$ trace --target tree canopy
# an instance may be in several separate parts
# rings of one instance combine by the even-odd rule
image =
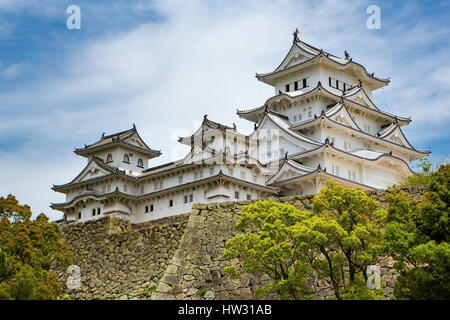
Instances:
[[[385,231],[383,243],[384,250],[396,260],[395,268],[399,270],[400,274],[396,282],[394,294],[397,299],[450,299],[450,281],[447,277],[450,273],[450,248],[449,239],[450,235],[449,212],[449,203],[450,195],[449,190],[450,164],[440,166],[437,171],[430,174],[428,190],[420,204],[410,200],[400,193],[389,194],[387,198],[389,205],[387,216],[388,223]]]
[[[242,232],[227,242],[227,248],[224,254],[227,259],[243,257],[243,265],[231,265],[225,268],[225,272],[231,277],[239,277],[242,272],[267,274],[272,281],[255,292],[257,296],[275,292],[283,299],[311,299],[320,291],[319,281],[326,281],[332,289],[337,299],[380,298],[380,292],[368,290],[365,284],[365,270],[368,265],[377,260],[382,236],[380,222],[385,215],[383,211],[375,210],[377,203],[366,195],[362,190],[344,188],[331,181],[313,200],[313,212],[302,211],[292,206],[275,202],[271,200],[261,201],[243,207],[240,220],[237,224],[237,229]]]
[[[57,223],[49,221],[48,217],[43,214],[39,215],[32,221],[32,213],[29,206],[20,204],[13,195],[9,195],[5,198],[0,196],[0,299],[15,299],[19,300],[30,299],[56,299],[61,291],[61,287],[55,275],[49,271],[53,263],[64,267],[69,265],[73,259],[63,240]]]

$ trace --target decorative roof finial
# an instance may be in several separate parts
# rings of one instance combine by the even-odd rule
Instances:
[[[293,34],[294,38],[293,36],[293,42],[296,43],[294,42],[298,42],[300,41],[298,36],[299,32],[298,28],[297,27]]]
[[[359,84],[359,87],[362,87],[362,83],[361,79],[358,80]]]
[[[345,59],[348,60],[350,59],[350,56],[348,52],[347,51],[347,50],[344,51],[345,57]]]
[[[254,130],[258,129],[257,128],[257,123],[255,121],[254,126]]]
[[[103,139],[105,135],[105,131],[104,133],[103,131],[101,139],[102,138]]]
[[[235,131],[237,128],[235,123],[233,123],[233,127]]]
[[[204,115],[204,120],[207,120],[207,114]]]
[[[136,126],[134,122],[133,125],[133,129],[136,129]]]
[[[289,159],[288,158],[288,152],[286,149],[285,156],[285,160]]]

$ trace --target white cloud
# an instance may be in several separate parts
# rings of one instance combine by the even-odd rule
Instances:
[[[254,73],[271,71],[277,66],[290,47],[293,30],[298,27],[304,40],[340,56],[346,49],[371,72],[375,71],[376,75],[392,77],[392,89],[383,90],[388,102],[388,111],[407,116],[412,114],[411,142],[427,142],[419,134],[423,127],[431,122],[436,128],[449,122],[448,113],[443,112],[448,96],[447,91],[440,92],[437,99],[430,101],[430,89],[439,83],[439,70],[450,68],[447,60],[420,59],[414,56],[406,61],[399,55],[416,50],[417,45],[426,46],[434,36],[443,36],[445,30],[436,35],[435,26],[430,24],[414,29],[419,38],[416,42],[405,36],[392,36],[392,34],[406,35],[412,31],[393,26],[383,34],[371,33],[365,29],[365,5],[329,0],[317,5],[312,2],[282,1],[251,1],[206,3],[198,1],[176,1],[140,2],[135,7],[136,11],[155,11],[166,19],[143,24],[130,31],[108,34],[73,50],[66,58],[64,72],[58,75],[43,74],[36,83],[0,95],[1,104],[9,110],[21,110],[12,117],[1,115],[0,137],[14,132],[27,132],[30,140],[11,156],[0,157],[0,167],[13,169],[13,173],[0,172],[0,180],[13,182],[1,186],[0,193],[15,192],[39,211],[51,212],[47,206],[50,201],[59,202],[62,197],[49,189],[51,184],[65,183],[75,176],[85,163],[83,159],[70,155],[72,148],[97,140],[103,131],[112,132],[125,129],[135,122],[142,136],[152,148],[162,149],[163,156],[152,164],[169,161],[176,142],[170,137],[174,131],[184,129],[192,133],[194,123],[208,113],[209,118],[229,124],[236,122],[239,128],[247,129],[253,126],[235,115],[236,108],[242,109],[259,106],[274,93],[272,88],[256,81]],[[447,133],[439,129],[429,128],[427,137],[441,137]],[[34,154],[21,162],[16,159],[25,153]],[[359,16],[360,26],[349,24]],[[382,92],[376,94],[377,101],[384,101]],[[430,107],[435,108],[436,115],[430,115]],[[12,2],[0,1],[0,9],[4,5]],[[448,56],[448,52],[441,52],[440,57]],[[30,179],[38,184],[29,184]]]
[[[15,78],[21,74],[23,68],[23,64],[13,64],[4,69],[0,71],[1,77],[5,79],[6,80],[10,80]],[[0,62],[0,66],[1,68],[1,64]]]

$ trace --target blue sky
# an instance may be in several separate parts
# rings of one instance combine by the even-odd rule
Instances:
[[[450,5],[448,1],[291,1],[287,0],[231,1],[161,1],[117,0],[113,1],[17,0],[0,0],[0,195],[15,194],[22,203],[30,204],[34,213],[44,212],[54,219],[62,215],[48,208],[49,203],[64,201],[64,195],[50,191],[51,185],[69,182],[86,164],[85,159],[75,155],[72,149],[97,140],[103,132],[111,133],[129,128],[135,123],[141,135],[151,147],[163,150],[163,156],[152,161],[154,166],[181,156],[185,150],[176,145],[176,137],[191,134],[206,112],[211,119],[230,124],[235,122],[242,131],[249,130],[252,126],[235,115],[236,108],[243,109],[259,106],[274,93],[272,88],[255,80],[255,72],[271,72],[281,61],[291,44],[293,30],[298,26],[301,40],[340,56],[347,50],[353,58],[380,77],[390,77],[392,82],[389,86],[374,93],[374,100],[381,109],[403,116],[412,116],[413,122],[404,130],[410,142],[417,148],[432,148],[432,160],[441,160],[448,152],[449,141],[450,61]],[[73,3],[81,8],[81,30],[67,30],[66,25],[66,8]],[[366,8],[373,3],[381,8],[381,30],[368,30]]]

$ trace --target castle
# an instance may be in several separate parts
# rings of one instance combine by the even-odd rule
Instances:
[[[51,208],[62,211],[66,223],[79,222],[112,215],[138,223],[189,212],[193,203],[203,203],[261,199],[271,196],[309,195],[318,193],[330,178],[347,187],[358,187],[364,190],[385,189],[411,174],[410,162],[427,156],[431,151],[415,149],[408,141],[400,128],[409,124],[411,119],[394,115],[380,109],[372,102],[372,92],[389,84],[389,80],[376,77],[351,58],[346,51],[343,59],[301,41],[296,30],[291,48],[281,63],[274,71],[256,75],[258,80],[274,87],[275,94],[260,107],[237,111],[238,116],[254,123],[254,131],[248,135],[240,133],[235,126],[227,126],[211,120],[205,115],[202,124],[193,135],[179,138],[179,142],[190,146],[190,152],[182,159],[151,168],[148,161],[162,154],[159,150],[152,149],[143,141],[134,125],[130,130],[103,136],[96,142],[73,151],[87,159],[87,166],[69,183],[53,186],[52,190],[66,194],[66,202],[52,203]]]

